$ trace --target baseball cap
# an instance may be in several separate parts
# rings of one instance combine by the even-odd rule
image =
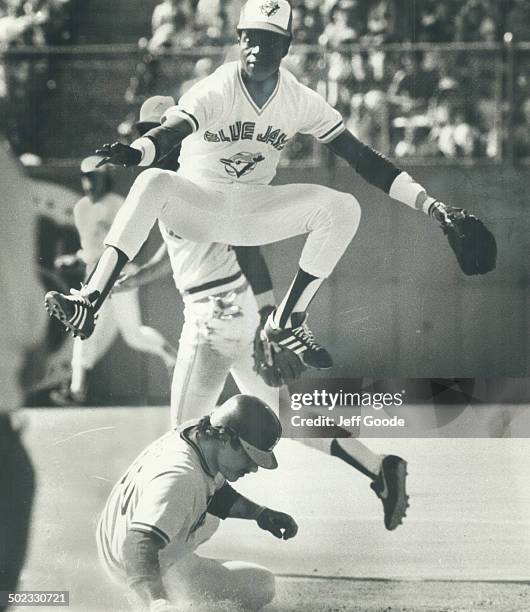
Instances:
[[[98,167],[98,164],[105,158],[100,155],[92,155],[83,159],[81,163],[80,168],[81,174],[88,174],[96,172],[106,172],[108,169],[107,165],[105,165]]]
[[[135,127],[140,131],[144,128],[148,128],[160,123],[160,119],[167,109],[175,105],[175,100],[170,96],[155,95],[145,100],[140,109],[139,120],[135,123]]]
[[[210,422],[213,427],[221,427],[229,430],[237,436],[243,448],[249,457],[259,466],[266,469],[275,469],[278,465],[273,449],[281,437],[282,431],[281,425],[277,416],[267,404],[258,398],[250,395],[236,395],[228,400],[214,411],[210,416]]]
[[[237,30],[250,29],[257,29],[270,31],[291,38],[292,34],[292,17],[291,6],[287,0],[247,0],[241,11]]]

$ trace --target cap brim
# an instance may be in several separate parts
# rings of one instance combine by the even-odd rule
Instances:
[[[260,467],[267,469],[276,469],[278,465],[276,458],[273,451],[264,451],[257,448],[248,443],[240,438],[241,445],[249,457]]]
[[[259,30],[264,30],[273,32],[289,38],[291,38],[290,32],[279,27],[274,24],[264,22],[240,21],[236,28],[239,32],[239,30],[248,30],[252,29]]]

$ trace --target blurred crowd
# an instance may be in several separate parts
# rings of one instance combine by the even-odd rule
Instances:
[[[0,0],[0,48],[4,49],[19,46],[38,46],[66,44],[70,39],[71,0]]]
[[[507,31],[512,42],[530,41],[530,2],[526,0],[338,0],[292,0],[294,41],[287,63],[300,79],[319,91],[342,113],[352,131],[381,150],[396,157],[495,158],[502,153],[505,126],[501,118],[503,108],[502,95],[506,87],[506,68],[498,52],[488,49],[488,43],[505,42]],[[241,4],[239,0],[163,0],[153,11],[150,37],[141,40],[143,56],[126,95],[132,110],[152,91],[160,87],[160,55],[177,48],[193,48],[201,45],[224,46],[234,42],[234,33]],[[515,150],[517,155],[528,156],[528,112],[530,108],[529,54],[515,68]],[[195,79],[205,76],[217,65],[215,59],[202,58],[184,71],[178,85],[165,92],[176,97]],[[476,50],[459,51],[458,47],[410,52],[387,45],[409,43],[479,43]],[[308,155],[307,146],[297,142],[286,153],[294,157]]]
[[[505,31],[513,32],[515,39],[521,41],[530,40],[530,10],[528,0],[409,0],[292,0],[295,39],[298,43],[321,44],[334,49],[349,43],[379,44],[385,42],[492,42],[501,40]],[[151,44],[153,49],[163,46],[191,47],[201,45],[224,45],[232,42],[242,0],[162,0],[154,10],[151,23],[152,33]]]
[[[513,96],[513,143],[516,156],[530,156],[529,132],[530,98],[530,50],[514,55],[513,67],[508,61],[507,47],[499,48],[499,43],[530,41],[530,0],[292,0],[294,41],[286,64],[300,79],[316,89],[341,111],[352,131],[384,152],[397,157],[497,158],[504,153],[508,129],[506,95]],[[235,30],[242,0],[162,0],[154,8],[149,29],[139,43],[139,59],[125,95],[129,115],[119,129],[125,136],[143,99],[156,92],[177,97],[195,81],[207,75],[226,58],[225,49],[236,42]],[[69,41],[69,20],[75,0],[0,0],[0,46],[59,44]],[[17,97],[17,82],[29,83],[21,61],[10,77],[0,78],[0,97]],[[287,154],[296,157],[307,156],[307,146],[293,143]],[[404,50],[403,43],[425,43],[421,51]],[[475,43],[476,48],[463,50],[453,43]],[[173,53],[177,50],[185,50],[178,59]]]

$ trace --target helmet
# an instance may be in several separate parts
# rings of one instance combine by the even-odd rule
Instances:
[[[247,454],[257,465],[266,469],[275,469],[278,464],[273,449],[281,437],[282,429],[279,419],[269,406],[257,397],[246,395],[235,395],[210,414],[210,426],[220,429],[225,429],[237,436],[241,445]]]
[[[291,38],[292,36],[292,13],[290,3],[286,0],[247,0],[241,11],[239,22],[237,26],[238,31],[245,29],[258,29],[270,31]]]
[[[170,96],[155,95],[145,100],[140,109],[139,119],[134,125],[138,132],[143,134],[150,129],[160,124],[162,115],[171,107],[175,105],[175,100]]]
[[[98,167],[98,165],[101,161],[105,159],[102,155],[92,155],[83,159],[81,163],[80,168],[81,174],[90,174],[96,172],[106,173],[109,169],[107,164]]]

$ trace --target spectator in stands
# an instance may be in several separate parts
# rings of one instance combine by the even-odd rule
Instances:
[[[438,106],[438,117],[445,115],[444,120],[439,122],[437,126],[433,128],[432,137],[436,141],[438,150],[443,157],[452,159],[457,158],[472,157],[476,154],[480,136],[478,128],[474,126],[470,116],[466,111],[465,104],[453,104],[449,98],[443,106]]]
[[[527,0],[514,0],[514,5],[508,13],[506,20],[505,29],[513,34],[514,42],[530,41],[530,2]]]
[[[198,44],[211,45],[224,45],[234,41],[234,32],[231,28],[232,24],[226,0],[199,0],[196,11],[196,22],[198,29],[203,33]]]
[[[452,4],[446,1],[442,2],[439,0],[425,0],[418,8],[419,14],[418,18],[417,39],[420,42],[430,42],[434,43],[447,42],[452,40],[454,33],[454,26],[452,22],[453,13],[452,8]]]
[[[164,0],[155,7],[152,18],[152,37],[150,43],[150,50],[155,52],[175,46],[182,47],[192,47],[197,41],[197,33],[195,30],[195,11],[193,6],[191,0]]]
[[[484,42],[490,40],[491,36],[491,29],[493,24],[495,32],[493,37],[494,41],[498,39],[498,34],[496,31],[496,24],[499,23],[497,12],[491,2],[487,0],[467,0],[467,1],[456,16],[455,21],[456,33],[455,40],[462,42]]]
[[[514,140],[513,144],[514,148],[514,156],[518,158],[530,158],[530,96],[523,101],[520,112],[516,118],[514,132]]]
[[[389,101],[394,107],[394,114],[410,117],[414,115],[425,114],[430,101],[436,92],[436,87],[438,80],[438,73],[433,69],[426,70],[423,65],[423,52],[417,51],[403,54],[401,59],[402,68],[396,72],[389,87],[388,94]]]

